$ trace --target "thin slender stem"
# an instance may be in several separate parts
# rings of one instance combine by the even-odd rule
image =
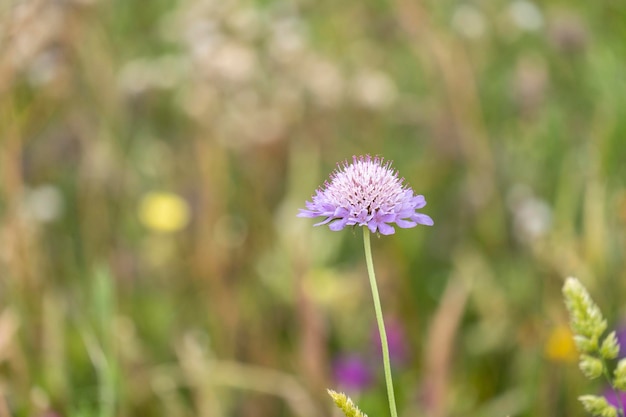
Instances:
[[[617,401],[619,405],[618,415],[621,414],[621,416],[626,417],[626,410],[623,403],[621,394],[615,387],[612,379],[608,371],[607,361],[602,357],[601,358],[603,365],[603,373],[607,381],[611,387],[616,397]]]
[[[367,227],[363,227],[363,231],[365,255],[367,267],[372,293],[375,309],[377,322],[380,335],[383,358],[384,370],[386,382],[388,397],[390,412],[392,417],[397,417],[397,413],[394,394],[389,355],[389,351],[382,311],[374,270],[371,251],[370,232]]]

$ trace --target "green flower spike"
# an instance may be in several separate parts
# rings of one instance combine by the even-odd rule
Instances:
[[[607,381],[613,388],[617,396],[621,411],[609,404],[604,397],[589,395],[579,397],[586,410],[594,416],[601,417],[624,417],[624,406],[617,390],[626,391],[626,359],[620,360],[614,370],[612,379],[608,364],[618,356],[620,348],[615,332],[610,332],[601,342],[601,338],[607,327],[607,323],[598,307],[592,300],[584,286],[576,278],[568,278],[564,284],[563,291],[566,306],[570,315],[570,322],[576,345],[581,353],[579,366],[583,374],[590,379],[594,379],[604,375]]]
[[[626,391],[626,358],[623,358],[618,362],[614,372],[614,387],[622,391]]]
[[[617,409],[609,404],[604,397],[597,396],[591,395],[585,395],[578,398],[582,403],[585,409],[591,414],[595,416],[604,417],[618,417]]]
[[[586,377],[590,379],[594,379],[600,377],[604,372],[604,365],[602,360],[585,354],[581,354],[579,366],[582,372]]]
[[[586,353],[597,349],[598,343],[600,337],[607,327],[607,322],[603,317],[598,307],[591,299],[588,293],[582,284],[577,279],[569,277],[566,281],[563,290],[566,306],[570,314],[571,326],[573,331],[576,335],[575,341],[577,346],[581,352]]]
[[[337,407],[341,409],[346,416],[347,417],[367,417],[353,402],[352,400],[343,393],[338,393],[335,391],[328,389],[327,391],[337,406]]]
[[[606,360],[611,360],[617,358],[619,353],[620,347],[618,343],[615,330],[605,338],[600,347],[599,353],[602,358]]]

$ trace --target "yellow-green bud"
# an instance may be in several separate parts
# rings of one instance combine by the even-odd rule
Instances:
[[[332,390],[328,389],[327,391],[339,409],[341,409],[346,416],[347,417],[367,417],[353,402],[352,400],[343,393],[338,393]]]
[[[599,352],[601,357],[607,360],[615,359],[618,355],[619,351],[619,345],[617,340],[615,331],[613,331],[605,338],[600,347]]]
[[[593,340],[599,338],[602,333],[606,330],[607,324],[603,317],[599,308],[592,300],[584,286],[575,278],[570,277],[566,281],[563,288],[563,293],[566,306],[570,314],[570,321],[573,332],[577,335],[580,335]]]
[[[584,375],[590,379],[594,379],[602,375],[604,368],[603,362],[600,359],[584,354],[580,356],[580,361],[579,366]]]
[[[584,336],[576,335],[574,337],[574,342],[579,352],[584,353],[592,353],[598,350],[598,342],[597,338],[590,339]]]
[[[597,396],[591,395],[584,395],[578,398],[582,403],[585,409],[594,416],[603,417],[618,417],[617,409],[608,403],[604,397]]]
[[[623,358],[618,362],[614,372],[614,387],[622,391],[626,391],[626,358]]]

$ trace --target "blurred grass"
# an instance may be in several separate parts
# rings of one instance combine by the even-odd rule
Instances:
[[[353,352],[367,356],[376,368],[374,385],[352,396],[369,416],[385,414],[385,395],[379,363],[370,336],[374,324],[358,232],[333,233],[294,216],[338,161],[363,153],[384,155],[428,202],[435,228],[406,230],[373,243],[385,314],[397,320],[406,333],[410,359],[394,371],[402,416],[584,415],[576,396],[602,390],[580,377],[563,330],[567,320],[560,296],[561,281],[568,275],[580,276],[615,327],[624,319],[626,202],[625,5],[618,1],[467,2],[447,1],[183,1],[167,2],[6,0],[0,6],[0,416],[218,416],[330,415],[325,387],[341,388],[332,376],[335,357]]]

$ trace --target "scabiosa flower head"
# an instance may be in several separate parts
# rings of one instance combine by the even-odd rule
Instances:
[[[384,235],[395,234],[395,228],[389,224],[393,223],[402,228],[411,228],[419,224],[431,226],[434,222],[429,216],[415,211],[427,205],[423,195],[415,195],[411,188],[403,184],[403,179],[399,178],[397,172],[391,168],[391,164],[378,157],[368,156],[353,157],[351,165],[346,161],[331,174],[330,180],[317,190],[311,201],[306,201],[306,209],[300,209],[299,217],[326,217],[323,221],[314,226],[328,224],[331,230],[338,231],[347,226],[367,226],[372,233],[378,232]]]

